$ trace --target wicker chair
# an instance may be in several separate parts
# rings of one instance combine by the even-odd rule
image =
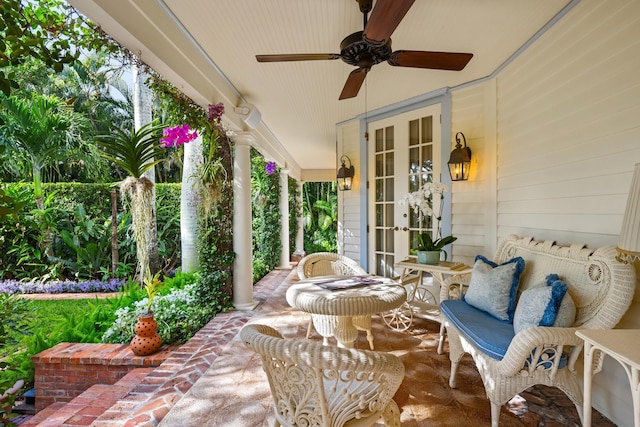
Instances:
[[[400,411],[393,398],[404,377],[404,367],[401,360],[392,354],[362,350],[340,348],[303,340],[284,340],[278,331],[266,325],[248,324],[240,331],[240,336],[247,347],[261,355],[264,370],[267,376],[275,405],[276,426],[361,427],[373,425],[382,417],[387,426],[400,426]]]
[[[325,252],[318,252],[306,256],[300,260],[297,269],[298,275],[300,279],[305,279],[311,277],[330,275],[343,276],[364,275],[368,274],[356,261],[343,255]],[[309,338],[313,327],[324,337],[324,343],[328,344],[328,338],[332,333],[337,323],[337,318],[333,316],[316,314],[312,314],[310,320],[307,332],[307,338]],[[354,326],[359,330],[366,331],[370,349],[374,351],[373,335],[371,331],[371,315],[365,316],[355,316],[353,319]]]
[[[465,352],[472,356],[482,378],[491,407],[492,426],[497,427],[501,406],[514,396],[532,386],[538,384],[559,388],[571,399],[582,418],[582,388],[574,365],[583,348],[583,341],[574,333],[579,329],[609,329],[615,327],[629,307],[634,293],[636,280],[633,265],[617,262],[615,246],[607,246],[595,250],[587,249],[582,245],[560,246],[551,241],[540,241],[511,235],[502,240],[497,250],[494,260],[498,264],[514,257],[520,256],[525,259],[525,269],[520,279],[520,293],[542,281],[548,273],[557,273],[566,283],[577,308],[576,320],[572,327],[532,327],[519,331],[512,340],[503,358],[498,360],[489,356],[474,345],[470,339],[450,322],[445,313],[445,324],[449,338],[451,367],[450,386],[455,389],[457,368]],[[446,285],[467,283],[471,276],[455,276],[444,281]],[[598,366],[602,367],[602,357]]]

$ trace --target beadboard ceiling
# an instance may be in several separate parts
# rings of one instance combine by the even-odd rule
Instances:
[[[489,76],[569,4],[569,0],[417,0],[392,35],[392,49],[467,52],[474,55],[464,70],[458,72],[393,67],[383,62],[372,67],[357,98],[339,101],[338,97],[349,73],[355,68],[339,60],[272,63],[257,63],[255,54],[308,53],[339,53],[342,39],[352,33],[363,29],[363,17],[355,0],[70,0],[68,1],[196,101],[203,105],[223,101],[227,109],[226,120],[231,129],[248,130],[231,108],[243,102],[254,104],[261,112],[262,122],[254,131],[266,156],[300,175],[309,170],[336,170],[336,124],[350,120],[364,113],[447,87],[453,87]]]

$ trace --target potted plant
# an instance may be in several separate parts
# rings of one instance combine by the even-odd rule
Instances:
[[[151,308],[154,299],[162,283],[160,279],[160,271],[152,276],[148,268],[144,280],[144,288],[147,294],[147,302],[146,311],[138,317],[138,321],[135,326],[135,330],[136,334],[130,344],[130,348],[135,355],[144,356],[155,353],[160,347],[162,343],[162,339],[157,332],[157,323]]]
[[[407,206],[414,210],[415,214],[421,214],[422,218],[429,217],[434,217],[439,226],[444,198],[443,194],[447,189],[445,185],[435,182],[426,182],[416,191],[406,194],[399,202],[400,206]],[[445,246],[458,239],[450,235],[433,240],[431,232],[423,232],[417,235],[417,246],[412,248],[415,252],[418,258],[418,262],[424,264],[438,264]],[[438,225],[436,235],[440,235],[440,230]],[[445,255],[444,259],[446,262],[447,256],[446,250],[444,251]]]
[[[445,246],[457,240],[458,238],[450,235],[434,240],[433,240],[429,232],[419,233],[417,237],[418,244],[414,249],[418,258],[418,262],[424,264],[430,264],[434,265],[439,263],[441,256],[441,252],[445,252],[444,260],[447,261],[447,252],[443,250]]]

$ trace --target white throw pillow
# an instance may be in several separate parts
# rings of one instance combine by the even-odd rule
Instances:
[[[574,324],[576,313],[576,307],[574,302],[567,290],[566,284],[559,279],[557,275],[553,274],[547,276],[545,284],[528,289],[522,293],[518,302],[514,316],[514,331],[517,333],[529,327],[538,326],[570,327]]]
[[[517,257],[509,260],[500,265],[488,260],[484,256],[478,255],[474,264],[468,289],[464,297],[465,301],[470,305],[481,310],[485,311],[500,320],[512,322],[516,306],[516,300],[520,277],[524,269],[525,263],[523,258]]]

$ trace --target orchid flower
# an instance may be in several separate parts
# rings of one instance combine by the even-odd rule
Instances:
[[[193,140],[198,136],[196,130],[192,129],[186,124],[182,124],[177,126],[166,128],[163,131],[163,138],[160,139],[161,147],[165,148],[174,146],[177,147]]]

